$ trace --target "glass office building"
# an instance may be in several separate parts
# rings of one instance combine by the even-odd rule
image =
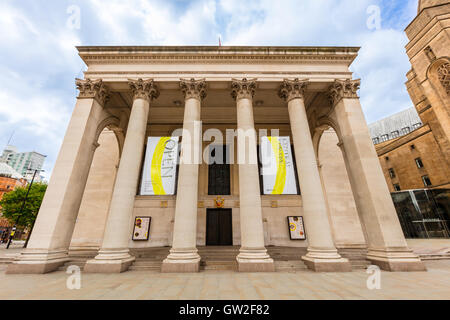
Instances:
[[[450,238],[450,189],[441,189],[427,190],[414,190],[392,193],[392,197],[406,238]]]

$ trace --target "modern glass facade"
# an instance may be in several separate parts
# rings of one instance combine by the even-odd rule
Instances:
[[[414,190],[392,193],[393,201],[397,211],[402,228],[406,238],[450,238],[450,189],[435,189],[433,190]]]

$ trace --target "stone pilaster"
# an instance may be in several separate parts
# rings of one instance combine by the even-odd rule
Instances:
[[[107,222],[104,236],[101,248],[97,256],[93,259],[87,262],[84,270],[85,272],[116,273],[126,271],[135,258],[130,255],[128,245],[130,237],[129,233],[132,220],[132,217],[140,170],[140,165],[143,154],[146,135],[147,123],[150,102],[159,96],[159,92],[157,87],[152,80],[140,80],[130,80],[129,85],[134,95],[134,99],[122,153],[116,179]]]
[[[180,164],[180,170],[178,180],[178,188],[175,213],[174,229],[172,247],[168,256],[163,262],[161,272],[199,272],[200,258],[196,247],[197,227],[198,179],[199,163],[195,160],[201,156],[202,135],[200,122],[201,108],[201,102],[206,96],[206,82],[203,80],[192,80],[181,80],[180,87],[185,97],[185,109],[183,127],[182,152]],[[194,157],[196,153],[198,157]]]
[[[420,271],[425,270],[425,266],[418,257],[408,247],[401,228],[396,211],[373,144],[368,129],[357,93],[360,84],[360,80],[336,80],[329,90],[330,101],[333,105],[333,110],[330,116],[339,128],[341,144],[344,154],[345,163],[348,173],[357,209],[367,237],[368,251],[367,258],[373,263],[388,271]]]
[[[259,184],[259,175],[257,161],[253,163],[250,159],[257,159],[257,138],[254,124],[252,100],[257,86],[255,79],[251,80],[244,79],[238,80],[233,79],[231,87],[232,89],[232,97],[236,99],[237,107],[238,153],[243,151],[248,155],[244,161],[238,160],[239,164],[240,219],[241,227],[241,247],[239,255],[237,256],[238,270],[242,272],[271,272],[275,270],[273,261],[268,254],[264,244],[263,218],[262,217],[261,200]],[[248,149],[245,147],[248,140]],[[242,160],[242,155],[237,156]]]
[[[304,102],[304,93],[309,81],[296,79],[294,80],[285,80],[280,87],[279,94],[281,98],[288,102],[289,115],[298,172],[299,181],[302,192],[303,213],[305,218],[305,225],[307,232],[309,245],[307,254],[302,258],[307,266],[311,269],[317,271],[329,272],[344,271],[351,271],[351,266],[348,260],[341,257],[338,253],[333,241],[331,229],[327,213],[327,208],[325,198],[322,187],[316,156],[314,150]]]
[[[103,108],[108,96],[108,89],[101,80],[81,80],[77,79],[76,84],[80,91],[76,104],[57,159],[53,171],[52,176],[45,195],[27,248],[20,255],[16,261],[8,266],[7,273],[46,273],[55,270],[68,259],[68,251],[89,172],[95,150],[97,145],[96,134],[103,115]]]

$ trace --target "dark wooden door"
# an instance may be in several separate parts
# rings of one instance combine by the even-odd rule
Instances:
[[[206,244],[208,246],[232,246],[232,209],[208,209],[207,212]]]

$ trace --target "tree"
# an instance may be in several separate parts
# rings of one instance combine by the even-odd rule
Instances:
[[[23,212],[20,212],[28,190],[28,186],[16,188],[16,189],[8,193],[4,194],[2,200],[0,201],[1,213],[6,218],[14,225],[19,217],[17,225],[21,227],[31,227],[33,224],[42,202],[45,192],[47,188],[47,184],[41,183],[33,183],[24,207]]]

